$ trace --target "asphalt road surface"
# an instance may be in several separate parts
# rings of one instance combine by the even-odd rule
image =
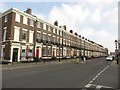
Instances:
[[[68,63],[56,64],[52,65],[52,64],[49,65],[25,68],[23,68],[3,70],[2,74],[3,78],[2,83],[3,88],[85,88],[98,88],[96,89],[108,88],[117,89],[118,87],[118,67],[115,61],[111,62],[112,61],[106,61],[105,58],[100,58],[96,59],[88,60],[87,63],[84,63],[76,64],[73,62]]]

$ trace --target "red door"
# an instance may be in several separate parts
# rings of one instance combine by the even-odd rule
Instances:
[[[36,51],[36,57],[39,57],[39,48],[37,48]]]

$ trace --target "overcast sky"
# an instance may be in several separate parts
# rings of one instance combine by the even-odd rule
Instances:
[[[79,2],[68,2],[68,0],[65,2],[55,2],[48,0],[45,2],[41,2],[38,0],[36,1],[38,2],[33,2],[33,0],[30,1],[32,2],[25,1],[27,2],[4,2],[0,2],[0,7],[1,5],[0,11],[2,12],[12,7],[14,7],[24,11],[27,9],[25,8],[32,8],[33,14],[44,20],[45,20],[53,24],[55,20],[58,20],[59,25],[67,25],[67,28],[68,32],[71,28],[74,32],[76,32],[80,35],[102,45],[106,48],[107,48],[111,51],[114,51],[115,47],[114,41],[118,38],[118,1],[120,0],[76,0]],[[65,0],[61,0],[63,1]]]

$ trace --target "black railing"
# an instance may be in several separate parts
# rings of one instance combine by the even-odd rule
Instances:
[[[36,42],[41,43],[43,41],[40,39],[36,39]]]

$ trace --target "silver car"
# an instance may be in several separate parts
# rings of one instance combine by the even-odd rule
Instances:
[[[109,61],[113,61],[114,57],[111,55],[105,58],[107,59],[105,60]]]

